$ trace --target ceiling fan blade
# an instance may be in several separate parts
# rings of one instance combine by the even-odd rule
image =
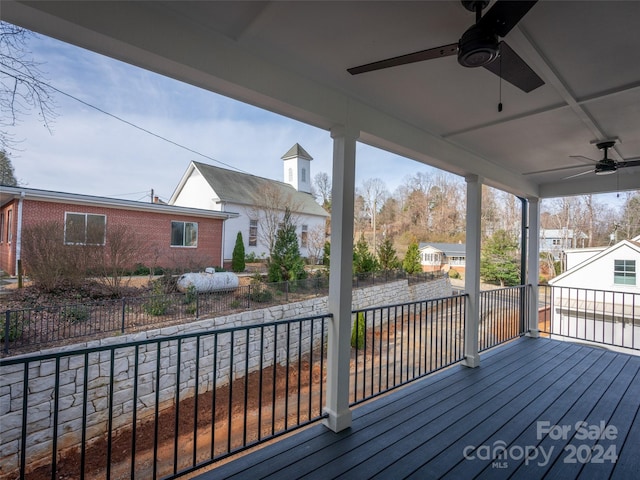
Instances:
[[[501,37],[505,37],[512,29],[528,12],[537,2],[537,0],[529,1],[516,1],[498,0],[487,13],[483,16],[479,22],[480,26],[494,32]]]
[[[593,173],[595,173],[595,170],[589,170],[584,172],[583,172],[569,176],[563,178],[562,180],[565,180],[578,177],[581,176]]]
[[[617,166],[621,168],[624,167],[631,167],[640,166],[640,158],[634,158],[632,159],[625,160],[617,163]]]
[[[500,41],[500,55],[496,60],[483,67],[525,92],[528,93],[544,84],[544,82],[517,54],[505,41]]]
[[[585,164],[592,163],[596,163],[596,164],[600,161],[598,160],[592,159],[588,157],[581,155],[571,155],[570,158],[582,159],[586,160]]]
[[[347,69],[350,74],[354,75],[387,68],[413,63],[457,54],[458,44],[455,43],[438,47],[386,59]]]
[[[530,172],[526,172],[522,174],[523,176],[540,174],[547,173],[557,172],[560,171],[569,170],[577,168],[584,168],[587,166],[585,165],[573,165],[571,166],[561,167],[550,169],[535,171]]]

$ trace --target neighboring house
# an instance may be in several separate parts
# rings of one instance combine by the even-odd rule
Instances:
[[[421,265],[424,272],[444,271],[446,272],[452,269],[461,273],[465,272],[466,255],[466,245],[462,243],[420,243],[419,248]]]
[[[253,254],[257,257],[267,257],[269,253],[268,239],[273,237],[287,206],[292,212],[292,218],[297,228],[301,255],[307,258],[310,254],[310,239],[312,234],[321,233],[323,244],[326,219],[329,215],[314,199],[311,193],[311,181],[310,162],[313,158],[297,143],[281,158],[284,162],[284,182],[277,181],[196,162],[191,162],[170,200],[169,204],[207,209],[224,212],[231,211],[240,215],[225,222],[224,237],[224,258],[226,263],[230,263],[238,232],[242,233],[246,254]]]
[[[582,232],[576,232],[571,229],[564,228],[560,229],[540,229],[539,249],[541,253],[548,253],[552,254],[555,261],[560,260],[564,250],[575,248],[581,248],[585,246],[588,236]]]
[[[563,254],[564,262],[563,267],[563,271],[569,270],[573,268],[584,261],[607,249],[609,247],[603,246],[599,247],[579,248],[572,249],[568,249],[564,250]]]
[[[15,187],[1,186],[0,191],[0,269],[11,275],[17,274],[17,265],[22,256],[22,240],[25,229],[47,222],[55,222],[64,227],[64,243],[71,245],[91,245],[106,246],[110,232],[121,226],[131,229],[144,247],[144,257],[140,257],[140,263],[150,266],[177,267],[186,265],[213,266],[222,265],[222,235],[224,221],[235,216],[229,213],[109,198]]]
[[[640,236],[630,240],[624,240],[612,246],[594,253],[595,249],[587,249],[581,255],[575,252],[569,252],[573,267],[548,282],[553,288],[552,317],[553,333],[561,335],[570,335],[576,338],[625,346],[640,347],[640,325],[630,325],[629,319],[640,317]],[[576,261],[582,257],[581,263]]]

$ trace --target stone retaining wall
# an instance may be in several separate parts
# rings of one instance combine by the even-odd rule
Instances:
[[[86,409],[86,442],[105,436],[110,421],[113,430],[132,425],[135,406],[137,421],[180,400],[195,395],[197,381],[199,393],[204,393],[257,369],[279,363],[298,361],[297,355],[311,355],[324,341],[318,322],[312,328],[312,320],[284,325],[264,325],[274,322],[327,315],[327,296],[318,298],[153,330],[45,350],[39,354],[64,354],[55,358],[30,362],[29,367],[28,395],[27,456],[30,467],[48,461],[55,436],[58,451],[78,446],[82,440],[83,409]],[[17,469],[21,436],[24,383],[24,363],[0,366],[0,426],[2,431],[0,449],[0,478],[10,478],[9,472]],[[406,280],[353,290],[353,310],[451,296],[451,286],[447,277],[409,287]],[[216,333],[226,329],[261,325],[265,328],[222,333]],[[137,399],[134,406],[134,384],[137,389]],[[57,427],[53,422],[57,414]]]

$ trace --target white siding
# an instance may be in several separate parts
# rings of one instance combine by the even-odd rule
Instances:
[[[175,199],[173,205],[219,211],[223,210],[222,205],[218,203],[219,198],[208,183],[200,173],[194,169]],[[229,209],[223,209],[226,211],[233,211]]]

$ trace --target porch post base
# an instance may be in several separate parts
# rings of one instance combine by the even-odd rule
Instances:
[[[328,417],[323,420],[324,425],[331,430],[336,433],[351,427],[352,423],[352,413],[350,409],[346,409],[339,413],[334,412],[328,408],[325,407],[324,411],[328,414]]]
[[[528,330],[530,331],[526,333],[526,336],[533,338],[538,338],[540,337],[540,333],[539,330],[535,329],[536,330]]]
[[[473,355],[466,355],[462,362],[462,365],[471,368],[475,368],[479,366],[480,364],[480,356],[477,354]]]

